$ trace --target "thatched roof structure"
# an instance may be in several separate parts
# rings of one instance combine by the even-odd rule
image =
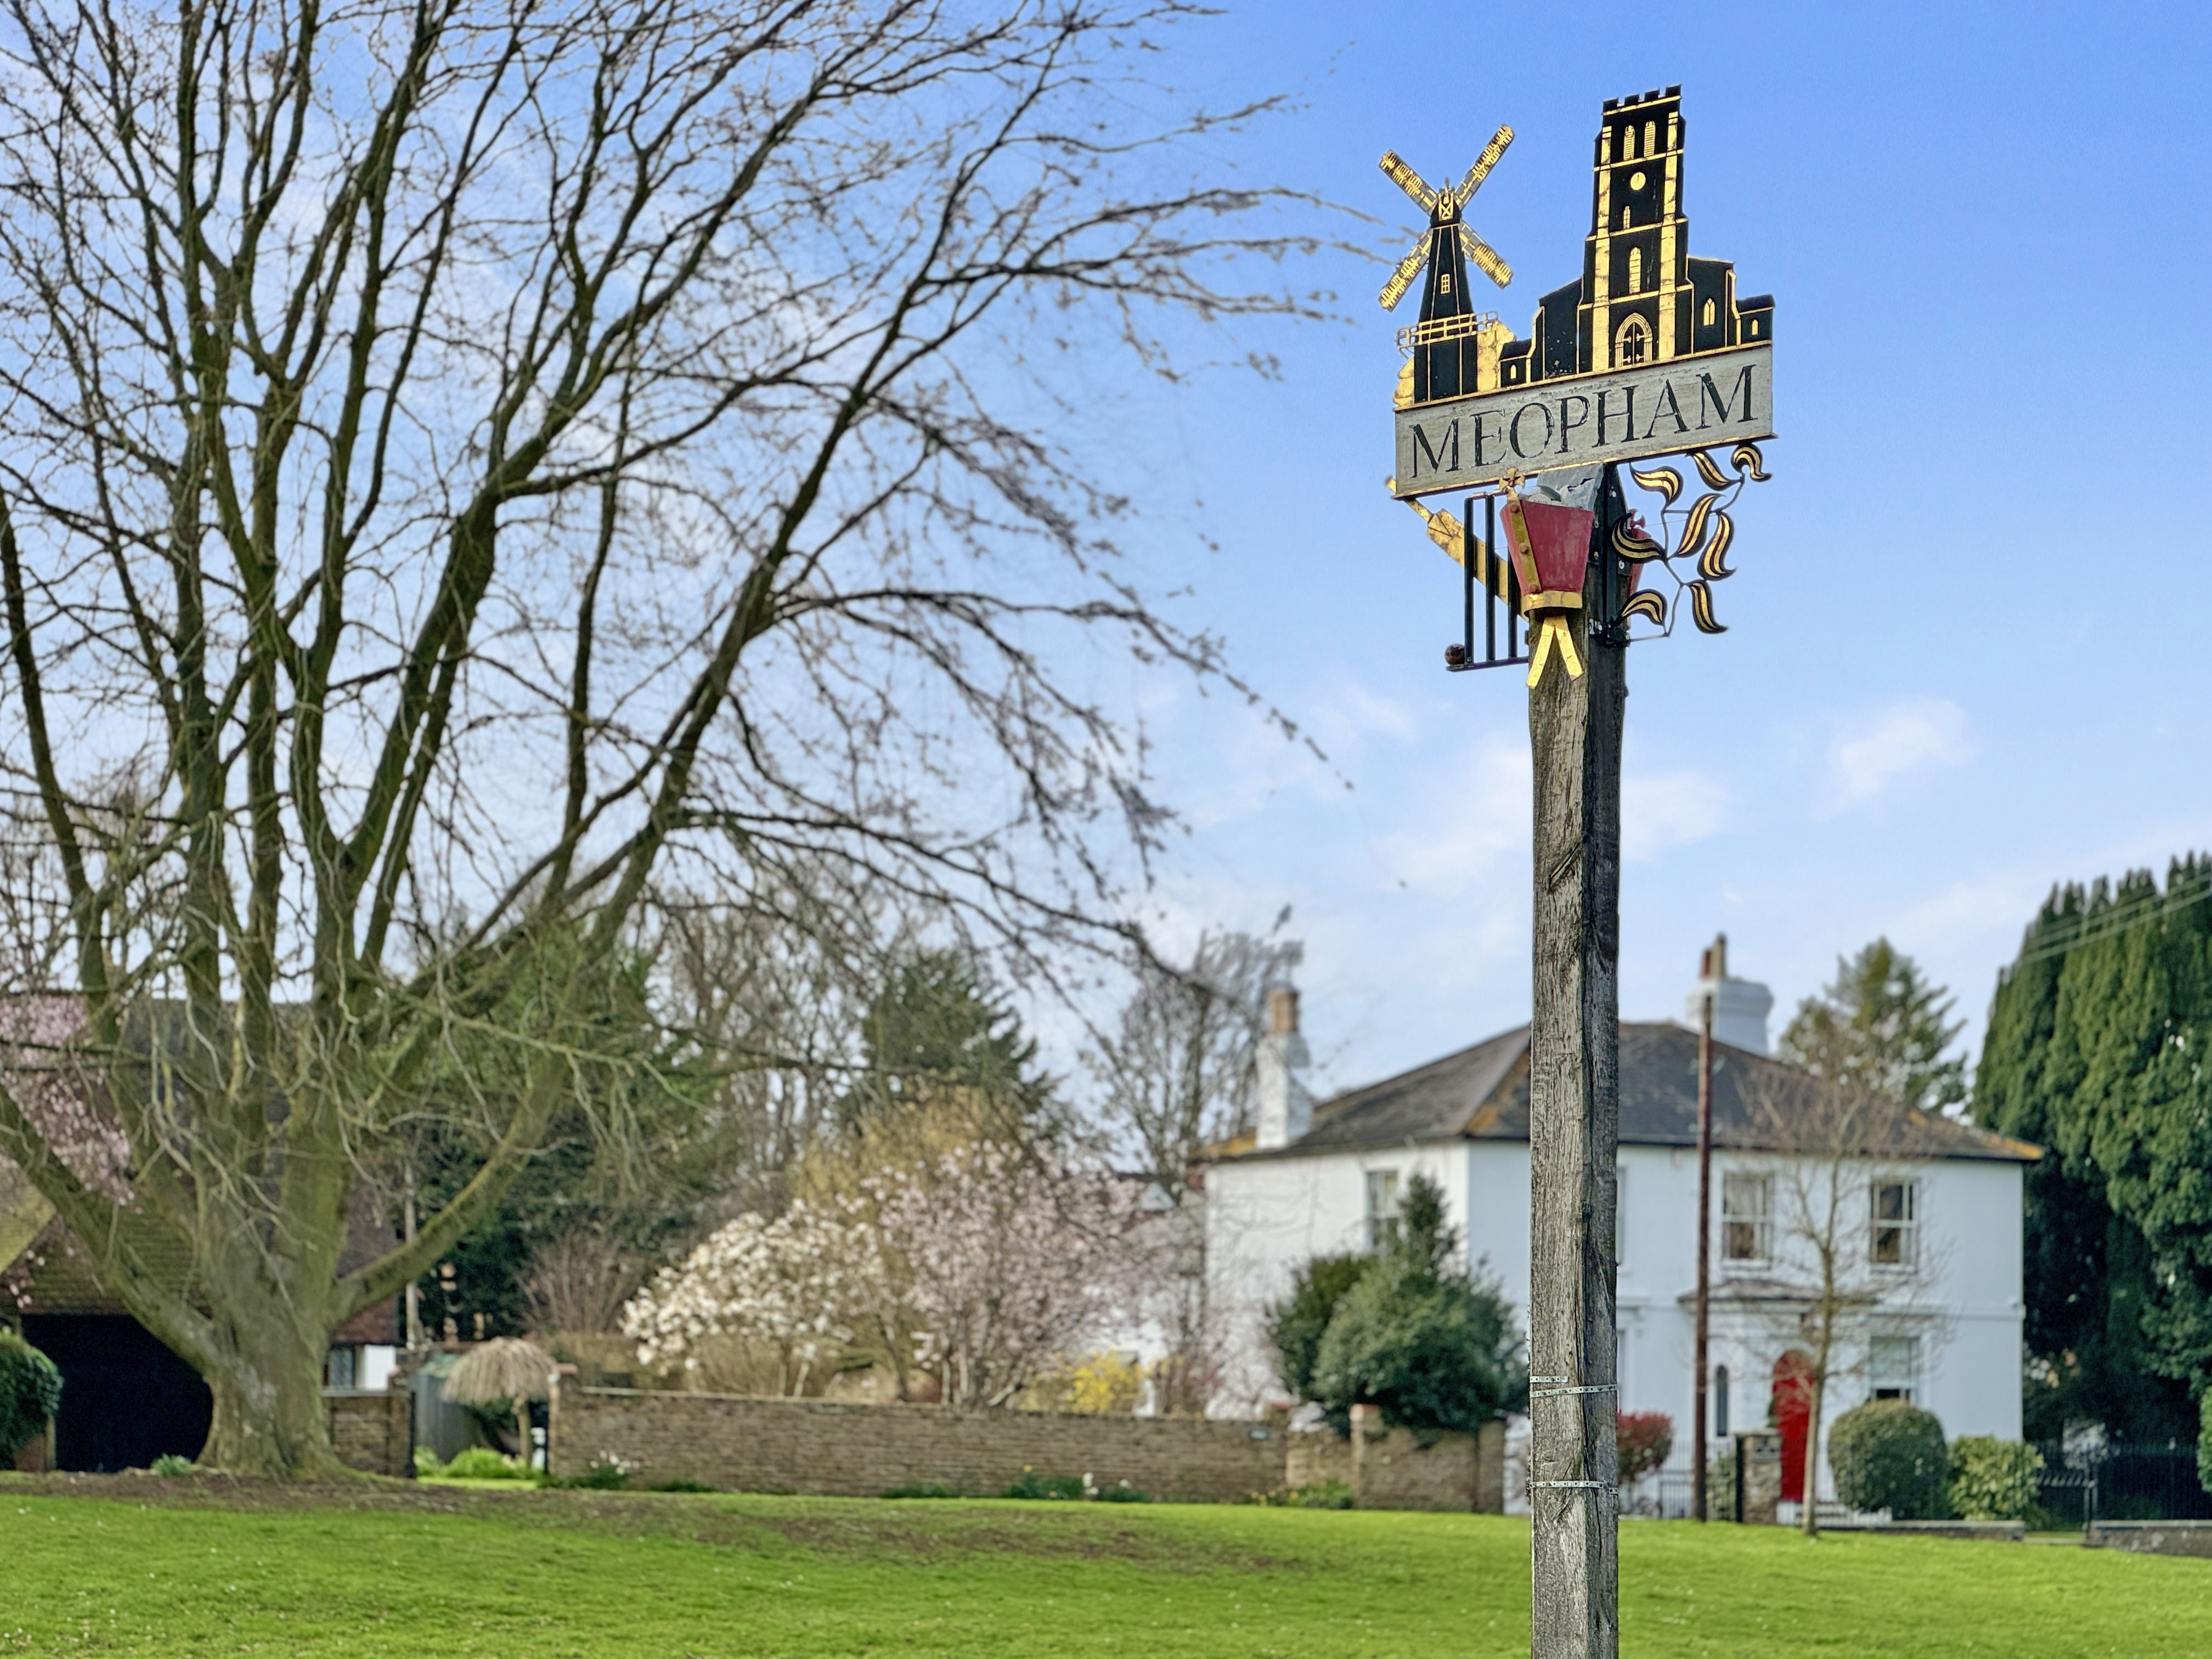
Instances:
[[[446,1400],[462,1405],[505,1404],[518,1400],[536,1401],[548,1398],[550,1380],[556,1362],[543,1349],[525,1339],[502,1338],[482,1343],[462,1355],[442,1381],[441,1394]]]

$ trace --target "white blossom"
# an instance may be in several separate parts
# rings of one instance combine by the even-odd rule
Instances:
[[[680,1358],[690,1366],[697,1364],[697,1346],[704,1338],[727,1334],[766,1343],[785,1355],[787,1389],[798,1393],[817,1363],[839,1352],[854,1338],[855,1321],[884,1276],[873,1233],[852,1204],[817,1206],[797,1200],[780,1217],[743,1214],[708,1237],[680,1266],[665,1269],[623,1308],[623,1331],[637,1342],[640,1359],[649,1365]]]
[[[1115,1182],[1102,1174],[1060,1170],[1004,1145],[976,1143],[869,1184],[884,1243],[902,1274],[902,1299],[912,1325],[920,1334],[918,1360],[939,1377],[947,1403],[1003,1406],[1060,1357],[1079,1351],[1126,1309],[1133,1289],[1130,1252],[1131,1204]]]

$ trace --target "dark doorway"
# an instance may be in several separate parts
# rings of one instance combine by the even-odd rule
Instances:
[[[193,1370],[130,1316],[100,1315],[25,1315],[22,1322],[24,1339],[46,1353],[63,1374],[64,1391],[56,1422],[56,1466],[62,1470],[112,1473],[129,1468],[145,1468],[164,1454],[196,1458],[204,1445],[211,1419],[211,1398],[206,1384]]]

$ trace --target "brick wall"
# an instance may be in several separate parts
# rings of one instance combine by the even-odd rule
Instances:
[[[1436,1436],[1427,1443],[1407,1429],[1384,1429],[1376,1407],[1354,1407],[1348,1448],[1355,1501],[1360,1508],[1502,1513],[1504,1506],[1504,1424],[1485,1424],[1479,1433],[1450,1432]]]
[[[409,1453],[410,1401],[404,1387],[386,1390],[324,1389],[323,1395],[331,1443],[341,1462],[358,1470],[396,1478],[404,1474]]]
[[[1188,1501],[1236,1501],[1283,1484],[1286,1437],[1279,1427],[1246,1422],[1086,1416],[589,1388],[559,1377],[551,1409],[550,1462],[556,1475],[583,1474],[602,1456],[617,1457],[631,1468],[634,1486],[684,1478],[725,1489],[872,1497],[896,1487],[941,1486],[981,1496],[1001,1492],[1028,1468],[1044,1476],[1090,1474],[1101,1488],[1125,1481],[1155,1498]]]
[[[1284,1484],[1292,1489],[1302,1489],[1335,1480],[1348,1487],[1353,1485],[1354,1473],[1351,1443],[1328,1427],[1315,1430],[1301,1430],[1290,1435]]]
[[[1029,1468],[1043,1476],[1090,1475],[1102,1489],[1124,1482],[1158,1498],[1233,1503],[1280,1486],[1309,1486],[1333,1478],[1351,1486],[1359,1508],[1503,1511],[1504,1425],[1488,1424],[1479,1436],[1444,1434],[1425,1448],[1407,1431],[1383,1431],[1371,1408],[1360,1408],[1358,1433],[1349,1442],[1328,1431],[1287,1433],[1282,1423],[1089,1416],[584,1387],[566,1374],[558,1379],[550,1412],[550,1466],[555,1475],[580,1476],[605,1457],[628,1465],[635,1486],[682,1478],[729,1490],[872,1497],[898,1487],[939,1486],[979,1496],[1001,1492]]]

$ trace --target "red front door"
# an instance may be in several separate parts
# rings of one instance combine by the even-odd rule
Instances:
[[[1786,1351],[1777,1361],[1772,1371],[1771,1417],[1780,1434],[1782,1462],[1779,1497],[1784,1501],[1803,1502],[1807,1438],[1809,1427],[1811,1394],[1811,1358],[1800,1349]]]

